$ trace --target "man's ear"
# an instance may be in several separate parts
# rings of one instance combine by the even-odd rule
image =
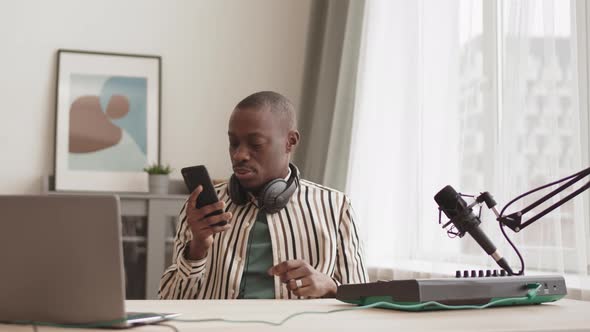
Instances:
[[[287,140],[287,144],[286,149],[288,153],[292,152],[294,148],[298,145],[300,139],[300,135],[298,131],[296,130],[291,130],[288,134]]]

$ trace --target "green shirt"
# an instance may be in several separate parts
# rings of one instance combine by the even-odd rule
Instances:
[[[249,243],[246,255],[246,264],[240,285],[240,292],[238,298],[247,299],[275,299],[274,277],[267,274],[268,269],[273,265],[272,247],[269,228],[268,227],[266,215],[264,212],[259,212],[253,227],[249,235]]]

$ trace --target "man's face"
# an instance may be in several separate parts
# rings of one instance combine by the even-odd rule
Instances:
[[[292,134],[282,121],[281,116],[273,113],[268,109],[259,110],[253,109],[235,109],[229,121],[229,151],[235,176],[239,180],[241,185],[248,190],[255,192],[271,180],[278,178],[285,177],[288,171],[289,154],[293,145]]]

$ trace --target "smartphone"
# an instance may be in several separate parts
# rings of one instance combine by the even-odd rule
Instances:
[[[198,208],[215,203],[219,201],[214,187],[207,170],[204,165],[197,165],[199,166],[194,166],[182,168],[181,171],[184,181],[190,193],[192,193],[200,184],[204,190],[199,195],[196,202],[196,207]],[[224,213],[221,209],[204,216],[207,217]],[[222,226],[227,224],[227,221],[222,221],[211,226]]]

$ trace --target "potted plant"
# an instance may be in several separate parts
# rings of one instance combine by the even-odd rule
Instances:
[[[172,171],[169,165],[164,165],[157,163],[155,163],[143,169],[149,176],[149,192],[153,194],[168,194],[169,179],[169,175]]]

